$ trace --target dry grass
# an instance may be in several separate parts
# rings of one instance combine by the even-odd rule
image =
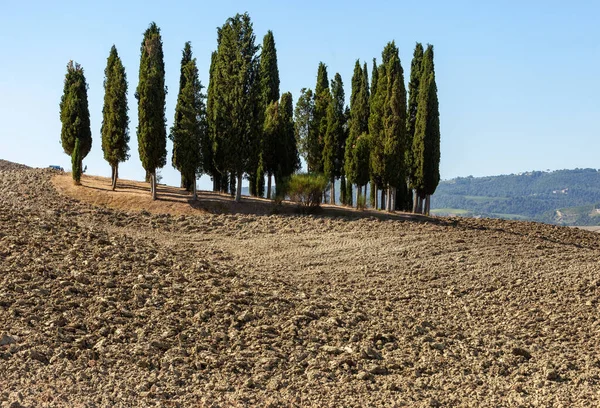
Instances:
[[[198,190],[198,201],[193,201],[190,193],[181,188],[163,185],[157,185],[158,200],[151,200],[149,183],[129,180],[119,179],[116,190],[112,192],[110,178],[96,176],[82,175],[81,186],[74,186],[70,172],[53,176],[52,182],[57,191],[61,194],[92,205],[127,211],[147,211],[154,214],[191,215],[200,215],[207,212],[221,214],[249,214],[266,215],[275,213],[292,214],[297,212],[297,206],[294,202],[285,201],[278,205],[269,199],[243,196],[242,202],[236,203],[230,195],[215,192]],[[320,214],[328,216],[375,217],[382,219],[411,219],[416,220],[430,218],[406,213],[387,213],[375,210],[357,210],[353,208],[322,204]]]

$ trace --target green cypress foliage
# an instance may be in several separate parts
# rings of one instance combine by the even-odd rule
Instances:
[[[339,73],[336,74],[331,82],[331,95],[327,112],[326,120],[327,126],[324,139],[323,158],[323,167],[324,173],[331,182],[330,204],[335,204],[335,180],[341,176],[343,161],[344,125],[345,125],[344,108],[344,101],[345,99],[342,79]]]
[[[321,174],[324,170],[322,152],[323,154],[325,135],[327,131],[327,109],[329,105],[329,101],[331,97],[329,89],[329,83],[326,64],[320,62],[318,67],[317,80],[314,95],[314,107],[311,125],[309,135],[308,148],[310,151],[309,155],[314,158],[314,165],[310,170]]]
[[[296,142],[300,154],[306,162],[309,173],[316,172],[319,165],[320,154],[317,157],[318,150],[311,147],[313,133],[314,117],[314,97],[312,89],[302,88],[294,111],[295,123],[295,132]]]
[[[260,63],[260,72],[261,102],[262,108],[265,112],[270,103],[279,101],[280,93],[279,85],[280,83],[277,59],[277,53],[273,33],[269,30],[263,39],[262,49]],[[261,160],[256,176],[255,189],[255,195],[264,196],[264,172],[266,172],[269,180],[269,187],[271,184],[271,178],[274,173],[274,169],[277,165],[278,157],[274,154],[273,147],[273,141],[265,140],[269,135],[262,133]],[[266,195],[270,198],[271,192],[269,188]]]
[[[138,102],[138,127],[137,132],[139,157],[145,170],[150,173],[152,198],[156,200],[156,168],[162,168],[166,163],[166,135],[165,101],[167,90],[165,83],[165,74],[162,41],[159,27],[153,22],[146,31],[141,46],[141,52],[139,78],[136,94]]]
[[[70,156],[72,155],[77,139],[80,143],[80,157],[82,161],[91,150],[92,142],[87,93],[87,85],[83,69],[80,64],[70,61],[67,65],[67,72],[65,77],[63,94],[59,105],[60,109],[60,117],[62,125],[61,132],[61,142],[64,152]]]
[[[423,57],[418,99],[418,105],[415,123],[415,132],[413,141],[414,173],[414,185],[420,198],[424,199],[435,192],[440,178],[439,171],[440,149],[439,109],[433,57],[433,45],[428,45]]]
[[[245,13],[228,19],[224,25],[218,30],[219,43],[215,65],[214,79],[216,84],[213,107],[219,147],[223,149],[225,169],[237,178],[236,202],[241,200],[241,183],[243,174],[255,171],[258,160],[262,127],[260,109],[260,93],[258,48],[255,44],[255,37],[249,15]]]
[[[82,161],[80,147],[80,140],[78,137],[75,141],[75,145],[71,155],[72,171],[72,176],[75,185],[81,185],[80,181],[82,172]]]
[[[386,64],[381,64],[377,70],[377,80],[375,92],[371,94],[370,112],[369,121],[369,132],[371,140],[370,163],[370,171],[371,177],[375,185],[375,190],[382,188],[385,181],[385,166],[384,143],[383,122],[385,98],[387,94]]]
[[[115,190],[118,176],[118,164],[125,161],[129,158],[129,142],[130,138],[128,129],[129,123],[127,99],[127,91],[128,87],[125,69],[119,56],[116,47],[113,45],[110,52],[105,70],[104,89],[105,90],[103,112],[103,119],[101,128],[102,142],[102,148],[104,155],[104,159],[110,164],[112,172],[112,189]]]
[[[186,84],[186,77],[184,71],[185,66],[193,59],[192,53],[191,44],[188,40],[185,44],[183,49],[180,70],[180,78],[178,100],[179,102],[179,97]],[[181,171],[182,164],[176,155],[178,148],[174,142],[171,160],[173,167],[181,172],[181,182],[180,187],[184,188],[188,191],[192,191],[193,183],[195,179],[190,179],[191,175],[187,175],[182,172]],[[182,113],[176,108],[174,122],[174,127],[177,128],[180,126],[181,117]],[[173,143],[172,133],[169,137]]]
[[[196,177],[203,172],[203,144],[207,142],[206,131],[204,96],[201,91],[203,88],[198,77],[198,71],[195,58],[186,63],[183,68],[184,86],[179,93],[176,109],[176,120],[171,129],[170,138],[173,142],[173,157],[177,159],[178,169],[192,185],[191,190],[195,201],[196,197]]]

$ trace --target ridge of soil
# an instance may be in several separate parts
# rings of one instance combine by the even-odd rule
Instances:
[[[101,201],[95,205],[62,195],[55,179],[62,173],[45,169],[31,169],[0,160],[0,407],[83,407],[128,406],[282,407],[519,406],[599,406],[600,358],[597,351],[600,343],[600,238],[596,233],[536,223],[481,219],[438,219],[431,223],[407,217],[375,218],[243,214],[216,214],[205,211],[176,215],[111,208]]]

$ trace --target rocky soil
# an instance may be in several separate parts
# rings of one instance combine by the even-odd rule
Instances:
[[[336,217],[228,215],[175,216],[99,208],[59,195],[50,183],[55,171],[27,168],[0,160],[0,407],[90,407],[149,406],[262,407],[541,406],[600,406],[600,236],[591,232],[538,224],[497,220],[435,219],[425,222]]]

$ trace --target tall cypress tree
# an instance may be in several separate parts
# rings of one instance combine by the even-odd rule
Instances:
[[[421,69],[423,57],[423,47],[421,43],[417,43],[413,55],[411,66],[410,80],[408,86],[408,100],[407,135],[408,148],[406,157],[407,163],[407,167],[409,171],[409,184],[411,189],[415,188],[414,182],[416,170],[413,163],[413,155],[412,151],[419,97],[419,91],[420,79],[422,74]],[[412,210],[416,213],[416,208],[418,201],[415,194]]]
[[[387,85],[388,85],[386,73],[387,61],[384,61],[377,69],[377,81],[375,93],[371,94],[369,125],[369,132],[371,141],[370,162],[370,171],[372,180],[375,184],[373,189],[377,192],[381,187],[383,193],[385,178],[385,166],[384,135],[383,122],[384,116],[385,100],[387,93]],[[383,201],[379,204],[383,205]]]
[[[321,155],[317,156],[318,150],[312,147],[314,119],[314,96],[311,89],[303,88],[302,89],[294,110],[295,128],[295,137],[299,152],[306,162],[308,172],[315,172],[318,167],[318,163]]]
[[[128,129],[129,123],[127,99],[127,91],[128,87],[125,69],[114,45],[113,45],[110,52],[105,70],[104,88],[105,90],[103,112],[103,119],[101,128],[102,142],[102,148],[104,155],[104,159],[111,165],[111,180],[112,190],[115,190],[118,177],[118,164],[125,161],[129,158],[129,142],[130,138]]]
[[[310,127],[309,142],[308,147],[311,151],[310,155],[315,158],[314,163],[313,171],[319,173],[324,171],[322,154],[324,145],[325,135],[327,131],[327,110],[331,96],[329,89],[329,83],[326,64],[320,62],[318,67],[317,80],[314,95],[314,106],[312,122]]]
[[[398,50],[393,41],[386,45],[383,55],[385,65],[386,85],[386,92],[383,104],[382,128],[383,162],[383,179],[387,192],[386,208],[389,212],[395,209],[394,198],[401,202],[400,209],[406,209],[408,192],[406,182],[405,152],[408,147],[406,137],[407,109],[403,70],[400,62]]]
[[[204,167],[206,172],[211,176],[213,183],[213,191],[220,192],[226,192],[228,188],[228,178],[225,170],[223,150],[219,137],[217,121],[220,118],[216,115],[218,111],[214,107],[216,100],[215,96],[217,91],[218,86],[215,75],[215,70],[217,58],[217,51],[214,51],[211,56],[211,62],[209,72],[209,84],[207,92],[207,130],[209,143],[206,144],[204,152]]]
[[[361,196],[363,186],[369,182],[369,152],[370,142],[367,134],[368,130],[369,113],[369,91],[368,72],[366,62],[362,69],[358,60],[356,60],[352,83],[352,90],[350,114],[349,135],[346,145],[345,164],[345,170],[350,184],[353,183],[357,185],[357,198]],[[364,139],[359,143],[360,138]]]
[[[182,164],[176,155],[176,151],[180,149],[174,144],[171,159],[173,167],[181,173],[181,180],[180,187],[184,188],[188,191],[192,191],[193,183],[195,179],[191,179],[192,175],[181,172]],[[188,40],[185,44],[183,49],[180,70],[180,78],[178,100],[180,95],[186,84],[186,76],[184,70],[185,66],[193,59],[192,53],[191,44]],[[176,108],[174,122],[174,127],[178,129],[181,119],[182,113],[178,111],[177,106]],[[173,143],[172,134],[169,137]]]
[[[218,32],[219,40],[214,77],[216,84],[214,105],[218,140],[223,150],[225,159],[224,164],[225,168],[236,180],[236,191],[235,198],[238,203],[241,199],[241,185],[243,174],[255,171],[260,144],[260,135],[262,128],[260,111],[261,107],[260,102],[259,61],[257,54],[258,48],[255,44],[255,37],[249,15],[245,13],[228,19]]]
[[[298,150],[295,135],[295,128],[293,115],[294,109],[292,95],[290,92],[282,93],[279,105],[279,134],[280,134],[278,151],[281,158],[274,172],[276,185],[276,196],[282,196],[284,192],[282,188],[285,184],[285,181],[296,171],[300,168],[300,163]]]
[[[76,142],[79,141],[78,167],[81,168],[83,158],[85,158],[91,149],[92,143],[87,93],[87,85],[83,69],[80,64],[70,61],[67,65],[67,71],[64,82],[64,89],[59,106],[60,108],[60,117],[62,125],[61,130],[61,142],[64,152],[72,157]]]
[[[166,131],[165,102],[167,90],[165,84],[165,78],[164,61],[160,31],[156,23],[152,22],[144,34],[144,38],[141,45],[141,51],[139,79],[136,95],[138,102],[138,127],[137,132],[139,156],[143,166],[150,176],[152,200],[156,200],[156,168],[162,168],[166,163]]]
[[[375,109],[375,102],[377,94],[379,72],[375,58],[373,58],[372,65],[372,77],[369,101],[369,156],[370,154],[369,163],[369,169],[371,189],[370,190],[370,204],[372,208],[377,208],[377,187],[378,181],[371,164],[371,155],[374,142],[374,137],[371,133],[371,121],[375,119],[374,115],[372,118],[372,113]]]
[[[423,56],[422,67],[422,74],[420,80],[418,104],[415,126],[415,132],[413,142],[413,153],[415,173],[415,178],[414,182],[418,198],[423,204],[422,213],[428,214],[430,205],[430,195],[434,193],[440,180],[439,170],[440,150],[439,107],[437,95],[437,88],[435,78],[433,46],[429,44]]]
[[[277,53],[273,33],[269,30],[265,36],[264,36],[260,61],[260,72],[261,102],[262,108],[265,112],[269,104],[279,101],[280,91],[279,87],[280,81],[277,60]],[[274,169],[278,164],[272,160],[278,160],[272,149],[274,145],[271,140],[266,140],[268,134],[263,134],[261,139],[262,143],[261,150],[261,163],[256,174],[256,179],[254,184],[251,179],[251,193],[253,184],[255,186],[254,193],[260,196],[264,195],[264,172],[267,172],[268,183],[270,187]],[[268,186],[267,197],[270,198],[272,194]]]
[[[171,129],[170,137],[173,142],[173,156],[178,164],[180,172],[185,175],[187,181],[192,180],[191,188],[194,201],[197,197],[196,190],[196,176],[203,172],[203,144],[207,142],[204,97],[201,91],[202,86],[198,77],[198,71],[195,58],[187,62],[183,68],[184,84],[179,93],[176,108],[176,120]]]
[[[323,160],[323,169],[325,174],[331,181],[330,203],[335,205],[335,180],[341,176],[343,161],[343,152],[342,148],[345,141],[343,140],[345,120],[344,115],[344,99],[345,99],[342,79],[339,73],[336,74],[331,82],[331,95],[328,106],[326,120],[327,126],[324,139]]]

